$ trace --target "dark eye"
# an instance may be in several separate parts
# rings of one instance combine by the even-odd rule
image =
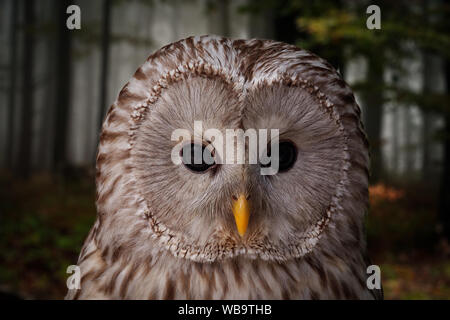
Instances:
[[[279,142],[279,167],[278,171],[283,172],[287,171],[291,168],[292,168],[297,158],[297,149],[295,145],[290,141],[283,141]],[[268,152],[268,156],[271,156],[270,145],[269,143],[268,148],[269,148]],[[268,164],[261,166],[265,167],[271,167],[270,161]]]
[[[214,156],[212,151],[204,145],[200,144],[196,144],[192,143],[193,144],[186,144],[181,150],[180,155],[182,159],[183,164],[190,170],[194,172],[201,173],[205,172],[210,168],[215,166]]]

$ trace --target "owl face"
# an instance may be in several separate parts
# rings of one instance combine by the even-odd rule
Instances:
[[[230,251],[251,252],[258,248],[271,247],[287,250],[298,241],[300,236],[307,232],[326,216],[341,175],[341,169],[344,163],[344,139],[337,125],[326,108],[305,89],[280,82],[264,83],[248,88],[245,93],[242,87],[234,87],[221,78],[213,79],[192,72],[161,91],[160,97],[146,115],[138,131],[133,156],[138,187],[154,212],[154,217],[170,229],[183,234],[185,238],[201,247],[229,247]],[[209,165],[204,163],[195,166],[188,162],[185,155],[181,163],[175,164],[170,157],[175,143],[171,139],[172,133],[179,128],[188,130],[193,138],[187,145],[193,149],[207,146],[214,155],[215,144],[203,137],[194,142],[194,121],[201,122],[203,130],[216,129],[226,134],[226,129],[257,129],[279,129],[280,171],[274,175],[261,175],[261,163],[234,164],[220,163],[219,158]],[[241,198],[247,208],[243,226],[234,207]],[[189,147],[181,149],[186,153],[190,161]]]
[[[212,261],[240,255],[252,258],[258,257],[271,260],[284,260],[302,255],[313,249],[334,213],[341,210],[341,201],[349,183],[347,172],[352,163],[349,151],[352,147],[351,140],[356,145],[363,143],[360,135],[352,136],[359,128],[359,111],[349,90],[351,108],[339,110],[335,107],[340,98],[332,89],[337,84],[344,92],[348,88],[331,66],[316,56],[288,45],[268,41],[256,42],[206,37],[187,39],[162,49],[150,58],[121,93],[117,105],[129,105],[128,151],[127,166],[131,178],[124,184],[133,190],[135,205],[146,221],[138,226],[148,236],[121,234],[145,250],[145,246],[158,246],[179,256],[197,261]],[[197,134],[193,123],[202,121],[202,130],[216,129],[225,136],[227,130],[278,129],[279,169],[275,175],[261,175],[262,163],[221,163],[218,158],[218,141]],[[185,129],[193,139],[181,145],[178,164],[171,157],[175,146],[181,142],[172,140],[173,132],[178,129]],[[194,165],[186,161],[195,147],[211,155],[213,162]],[[364,181],[351,195],[359,196],[357,205],[365,206]],[[136,223],[128,210],[121,218],[131,225]],[[361,167],[363,172],[367,170],[367,160],[363,154]],[[340,112],[348,112],[348,117],[342,117]],[[108,114],[106,125],[113,121]]]

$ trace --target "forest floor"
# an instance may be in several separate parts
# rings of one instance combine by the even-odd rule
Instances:
[[[79,251],[87,234],[95,219],[95,191],[93,178],[66,178],[70,183],[56,180],[46,175],[37,175],[27,182],[14,179],[9,174],[0,174],[0,291],[13,293],[25,299],[62,299],[66,292],[67,267],[76,263]],[[383,285],[386,299],[450,299],[450,272],[449,245],[438,238],[434,198],[420,187],[396,188],[379,184],[370,188],[371,200],[371,207],[367,222],[369,251],[373,263],[380,266]]]

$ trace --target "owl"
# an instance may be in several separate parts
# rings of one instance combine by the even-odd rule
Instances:
[[[188,37],[168,45],[153,53],[124,87],[108,112],[102,128],[96,163],[97,219],[84,243],[78,262],[81,272],[81,289],[69,289],[67,299],[375,299],[383,297],[381,290],[369,290],[366,284],[368,263],[364,234],[364,220],[368,205],[368,145],[360,119],[360,111],[350,88],[331,65],[316,55],[292,45],[268,40],[235,40],[213,36]],[[222,134],[231,129],[278,130],[278,169],[275,174],[261,174],[262,163],[224,163],[218,159],[217,143],[195,134],[195,122],[201,122],[203,131],[211,128]],[[188,143],[181,144],[173,139],[173,133],[177,128],[196,136]],[[192,161],[193,150],[199,150],[213,161]],[[181,152],[173,152],[178,145]]]

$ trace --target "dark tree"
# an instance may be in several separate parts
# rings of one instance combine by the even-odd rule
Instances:
[[[40,129],[40,135],[37,158],[39,165],[39,169],[44,169],[48,170],[52,168],[53,159],[52,158],[53,152],[52,148],[55,119],[55,113],[54,115],[56,97],[55,92],[55,75],[56,69],[55,62],[58,54],[56,51],[56,32],[48,31],[42,34],[42,38],[45,43],[45,58],[43,64],[45,60],[45,84],[43,84],[45,92],[45,103],[41,111],[43,120]],[[45,21],[56,30],[59,21],[56,16],[53,2],[47,2],[45,9],[49,11],[50,15]]]
[[[366,77],[366,81],[371,84],[370,88],[363,90],[361,94],[362,98],[362,103],[364,107],[364,123],[370,144],[371,162],[371,182],[374,183],[379,181],[383,171],[383,164],[381,148],[381,130],[383,110],[383,91],[382,87],[383,81],[383,64],[380,60],[380,56],[367,55],[368,69]]]
[[[7,135],[8,133],[6,151],[7,166],[12,169],[13,165],[13,152],[14,130],[14,112],[16,104],[16,82],[17,50],[17,26],[19,11],[18,1],[12,1],[12,8],[10,40],[10,86],[8,98],[8,119],[7,126],[8,124]]]
[[[440,205],[440,217],[443,224],[444,230],[444,234],[447,240],[450,241],[450,111],[447,105],[447,112],[445,116],[445,129],[444,134],[445,138],[444,143],[444,160],[442,186],[442,190]],[[450,62],[447,58],[445,71],[446,75],[446,91],[449,96],[450,94]]]
[[[431,147],[432,143],[431,139],[432,121],[432,115],[429,109],[425,106],[421,111],[423,120],[422,141],[422,180],[427,183],[431,173]],[[423,86],[422,91],[424,95],[428,95],[432,92],[434,84],[433,83],[434,76],[432,73],[434,69],[430,66],[433,62],[432,52],[426,48],[422,50],[422,57],[423,71],[422,69]],[[429,28],[429,19],[430,15],[429,4],[427,0],[422,2],[423,18],[423,28]]]
[[[441,184],[441,191],[439,205],[439,216],[443,229],[443,234],[447,241],[450,242],[450,106],[447,104],[444,111],[445,122],[444,127],[444,143],[443,141],[444,151],[443,168]],[[445,59],[445,71],[446,89],[447,99],[450,95],[450,60],[448,54]],[[448,34],[450,31],[450,25],[447,18],[444,13],[442,20],[446,23],[444,29]],[[450,0],[444,1],[444,3],[448,11],[450,8]]]
[[[28,178],[31,172],[31,157],[32,135],[32,127],[34,100],[33,97],[33,76],[34,48],[35,40],[34,31],[35,15],[34,11],[35,5],[35,0],[25,0],[24,5],[24,28],[23,45],[24,51],[23,55],[22,76],[22,104],[20,121],[21,127],[19,141],[19,148],[17,165],[16,170],[17,174],[24,178]]]
[[[55,0],[54,4],[57,11],[57,41],[56,50],[57,54],[56,63],[55,118],[53,145],[53,166],[56,172],[61,173],[67,163],[66,153],[67,151],[67,141],[68,131],[70,102],[71,74],[71,32],[66,26],[66,21],[67,17],[66,10],[72,1],[64,0]]]
[[[442,184],[440,200],[439,216],[443,227],[443,233],[446,238],[450,243],[450,111],[447,105],[447,111],[445,116],[444,139],[444,158],[443,165]],[[446,91],[449,96],[450,94],[450,62],[447,58],[445,71],[446,77]]]
[[[103,5],[103,15],[102,32],[101,55],[101,63],[100,86],[100,104],[99,125],[100,130],[103,122],[103,118],[106,112],[107,100],[107,87],[108,83],[109,63],[109,56],[111,37],[111,25],[110,21],[111,11],[111,0],[104,0]]]
[[[231,32],[230,19],[230,0],[207,0],[206,3],[206,7],[208,18],[208,27],[211,33],[217,34],[222,36],[229,37]],[[174,30],[179,29],[175,26]],[[175,2],[175,5],[178,5],[178,2]]]
[[[222,17],[220,21],[223,35],[227,37],[230,36],[231,32],[230,23],[230,1],[228,0],[221,0],[223,1],[219,1],[219,12],[221,13]]]

